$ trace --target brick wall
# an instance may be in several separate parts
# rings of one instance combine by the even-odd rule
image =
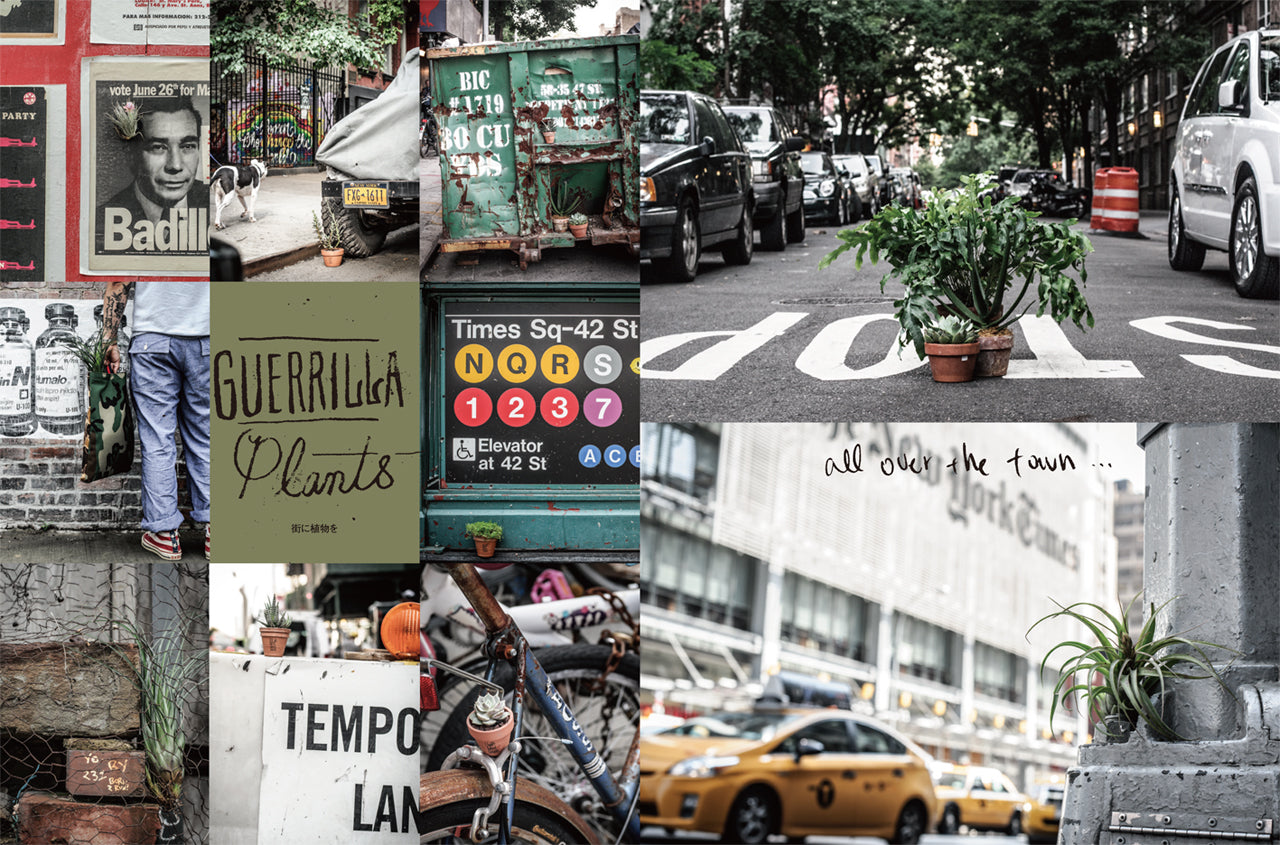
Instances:
[[[45,527],[81,529],[137,529],[141,521],[140,447],[136,445],[133,469],[127,474],[87,484],[80,482],[82,439],[73,437],[50,437],[38,429],[35,435],[23,437],[0,437],[0,527]],[[5,307],[8,300],[102,301],[105,282],[6,282],[0,293],[0,307]],[[180,507],[189,511],[185,468],[179,451],[179,485]]]

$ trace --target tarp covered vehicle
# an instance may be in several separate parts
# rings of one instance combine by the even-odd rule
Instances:
[[[413,49],[406,55],[393,81],[377,98],[361,106],[330,129],[314,158],[329,171],[322,185],[322,223],[327,232],[336,219],[346,256],[361,258],[371,256],[380,250],[388,232],[417,222],[419,206],[419,153],[415,134],[419,108],[419,50]]]

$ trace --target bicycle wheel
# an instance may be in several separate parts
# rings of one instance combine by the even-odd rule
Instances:
[[[482,774],[474,770],[455,770],[424,776],[420,800],[420,844],[471,845],[471,828],[476,810],[488,806],[489,800],[484,794],[490,787]],[[563,813],[555,810],[558,800],[553,796],[544,794],[528,785],[518,787],[511,841],[536,845],[565,845],[595,841],[590,832],[580,828]],[[497,825],[495,820],[490,826],[490,834],[481,841],[485,843],[498,841]],[[442,777],[445,781],[432,787],[433,779]]]
[[[537,650],[537,659],[614,777],[619,777],[639,728],[639,657],[629,653],[605,679],[604,689],[594,693],[590,688],[607,665],[612,650],[608,646],[574,645]],[[542,786],[563,799],[606,839],[616,839],[617,825],[610,811],[603,806],[594,788],[561,741],[533,739],[525,743],[520,758],[519,776]],[[437,771],[451,752],[471,741],[465,722],[480,689],[476,686],[452,711],[440,731],[427,762],[427,771]],[[521,737],[551,737],[555,735],[546,716],[530,698],[525,703]],[[505,689],[508,706],[513,701],[514,673],[509,665],[501,664],[494,680]]]

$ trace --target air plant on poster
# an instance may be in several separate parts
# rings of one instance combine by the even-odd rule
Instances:
[[[140,107],[136,106],[131,100],[122,104],[117,102],[110,113],[110,119],[117,133],[122,140],[129,141],[142,134],[139,128],[140,120],[143,113]]]
[[[62,340],[85,365],[89,373],[101,373],[106,371],[107,353],[112,344],[107,341],[104,330],[100,329],[86,339],[82,339],[77,336],[68,337]]]
[[[1158,616],[1173,599],[1157,608],[1152,602],[1147,618],[1136,639],[1132,637],[1125,619],[1141,592],[1115,615],[1092,602],[1079,602],[1066,606],[1054,601],[1060,609],[1037,620],[1028,631],[1051,619],[1066,618],[1086,626],[1097,640],[1096,644],[1072,640],[1057,643],[1045,656],[1040,667],[1042,676],[1052,656],[1061,649],[1072,649],[1076,652],[1063,663],[1053,694],[1050,715],[1050,728],[1059,703],[1068,709],[1077,694],[1081,696],[1085,710],[1100,723],[1104,735],[1113,736],[1105,721],[1111,715],[1132,726],[1144,721],[1156,737],[1166,740],[1185,739],[1168,725],[1154,696],[1165,693],[1170,680],[1203,680],[1212,678],[1230,693],[1219,673],[1214,669],[1205,649],[1231,650],[1216,644],[1171,633],[1158,639],[1155,634]]]

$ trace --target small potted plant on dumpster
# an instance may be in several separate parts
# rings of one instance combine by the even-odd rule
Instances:
[[[1083,259],[1092,249],[1086,237],[1063,222],[1038,221],[1039,214],[1019,207],[1016,196],[994,202],[987,187],[989,175],[965,176],[959,189],[931,194],[922,208],[890,204],[864,225],[836,232],[842,243],[820,261],[823,269],[848,250],[855,251],[855,267],[860,268],[865,257],[877,264],[883,255],[893,268],[880,280],[882,293],[891,277],[903,284],[903,295],[893,303],[902,329],[901,344],[912,343],[921,359],[925,356],[923,328],[939,315],[956,313],[978,326],[980,347],[977,375],[1004,375],[1012,345],[1011,325],[1035,305],[1037,317],[1047,313],[1058,323],[1069,319],[1082,331],[1095,321],[1082,292],[1087,278]],[[1004,363],[991,361],[998,349]]]
[[[501,754],[509,743],[514,725],[513,713],[496,693],[487,692],[478,697],[468,718],[467,723],[468,730],[482,752],[491,757]]]
[[[274,598],[268,599],[262,610],[260,633],[263,645],[264,655],[268,657],[279,657],[283,656],[290,632],[291,618],[283,612],[282,608]]]
[[[341,235],[336,217],[331,220],[328,229],[324,228],[313,210],[313,227],[319,240],[322,257],[326,267],[338,267],[343,261],[344,249],[341,245]]]
[[[466,536],[474,540],[477,556],[487,558],[494,556],[496,544],[503,536],[503,530],[501,525],[490,521],[477,521],[466,525]]]
[[[571,232],[575,238],[583,238],[587,235],[588,225],[588,219],[585,214],[578,212],[570,216],[568,220],[568,225]]]
[[[555,178],[551,184],[548,199],[548,211],[555,232],[568,232],[569,217],[577,212],[583,201],[581,189],[571,188],[562,178]]]
[[[952,314],[924,327],[925,351],[928,356],[933,380],[939,382],[962,382],[972,380],[977,361],[978,345],[978,328],[970,321]]]
[[[550,144],[554,143],[556,131],[554,122],[549,119],[544,119],[539,121],[539,128],[545,143]]]
[[[1062,618],[1072,620],[1089,629],[1097,644],[1069,640],[1056,644],[1045,656],[1040,667],[1042,676],[1052,655],[1063,648],[1076,651],[1062,664],[1053,693],[1050,715],[1050,728],[1058,705],[1070,708],[1073,698],[1080,693],[1084,708],[1100,725],[1100,736],[1115,742],[1124,742],[1135,725],[1144,721],[1156,738],[1169,741],[1184,739],[1166,723],[1163,711],[1165,686],[1170,679],[1191,680],[1214,679],[1230,693],[1204,649],[1224,647],[1174,634],[1154,637],[1158,616],[1173,599],[1157,608],[1152,602],[1146,621],[1136,638],[1131,637],[1126,618],[1138,595],[1116,616],[1095,603],[1079,602],[1066,606],[1054,602],[1060,609],[1037,620],[1027,633],[1046,621]]]

